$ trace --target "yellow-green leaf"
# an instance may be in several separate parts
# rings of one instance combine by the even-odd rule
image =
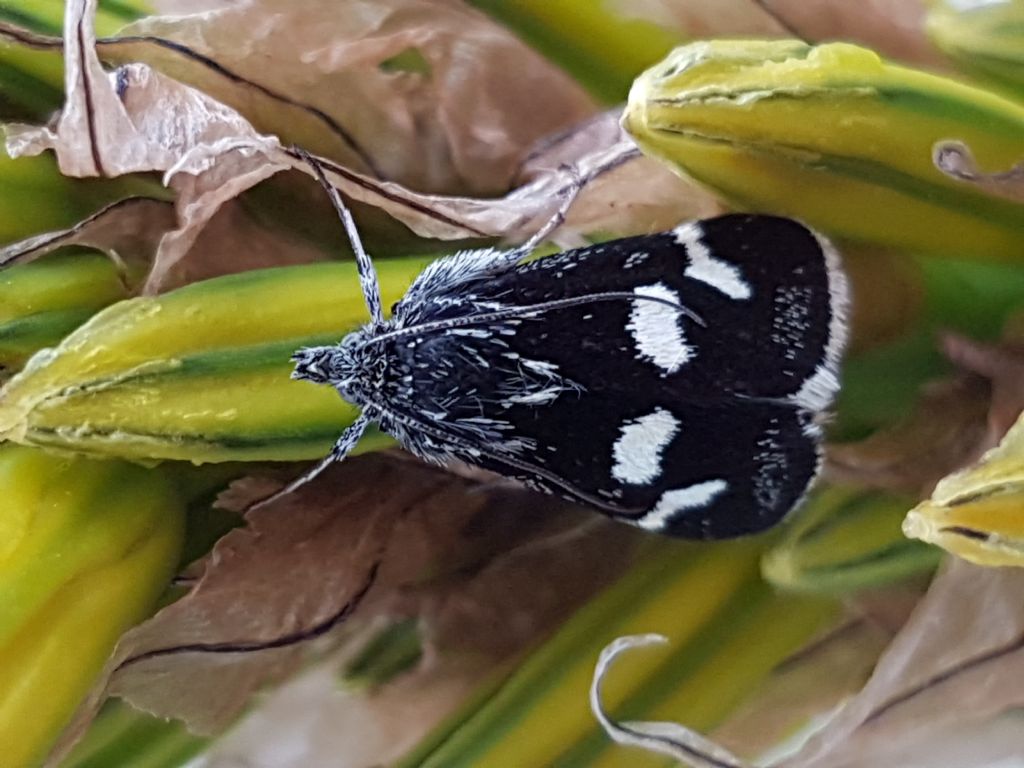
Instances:
[[[0,738],[5,766],[34,766],[41,761],[94,682],[122,632],[149,614],[167,585],[180,556],[184,530],[184,503],[162,473],[119,462],[60,458],[35,450],[10,445],[0,448],[0,483],[5,491],[0,502]]]

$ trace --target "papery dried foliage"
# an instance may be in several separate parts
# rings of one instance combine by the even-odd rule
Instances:
[[[124,637],[112,660],[108,691],[157,716],[181,718],[196,732],[216,733],[229,723],[261,687],[293,670],[309,650],[308,642],[331,631],[351,615],[363,622],[377,615],[421,617],[434,659],[438,650],[462,652],[469,659],[488,659],[485,668],[535,640],[571,608],[613,577],[625,562],[630,548],[611,524],[578,533],[572,548],[546,547],[546,536],[569,535],[578,521],[575,515],[557,513],[565,504],[518,491],[482,492],[476,484],[395,456],[371,455],[350,460],[325,476],[325,480],[248,515],[247,525],[224,536],[205,561],[200,579],[185,596]],[[266,495],[265,483],[235,490],[235,501]]]
[[[115,43],[103,51],[113,59],[143,61],[243,112],[261,132],[276,134],[284,143],[295,143],[362,171],[426,192],[491,194],[505,190],[526,148],[545,135],[568,126],[593,112],[593,105],[578,85],[485,15],[455,0],[355,0],[342,5],[324,0],[297,5],[286,0],[252,0],[212,13],[187,17],[147,18],[123,30],[123,37],[144,39]],[[233,76],[227,77],[202,64],[195,55],[208,58]],[[175,47],[155,43],[154,38],[173,42]]]
[[[76,175],[117,174],[149,170],[164,172],[166,182],[176,193],[177,227],[162,235],[146,289],[152,291],[166,287],[176,266],[192,252],[200,233],[224,203],[277,172],[293,168],[310,173],[304,162],[282,146],[280,137],[258,132],[242,114],[205,94],[142,64],[128,64],[108,76],[91,46],[91,4],[78,0],[68,6],[68,104],[55,129],[15,127],[8,132],[8,150],[14,156],[54,149],[65,172]],[[446,238],[497,236],[523,239],[554,211],[576,174],[595,177],[629,159],[638,165],[590,188],[575,208],[567,226],[578,231],[640,231],[651,225],[666,226],[712,209],[710,199],[649,160],[634,159],[611,114],[601,117],[602,128],[595,132],[591,121],[580,128],[578,141],[543,142],[540,151],[529,151],[530,144],[550,128],[559,127],[590,110],[579,107],[547,123],[538,111],[548,98],[560,103],[567,98],[555,80],[537,75],[544,88],[530,87],[535,103],[528,109],[511,98],[499,108],[487,98],[480,105],[491,116],[484,120],[473,110],[446,112],[445,129],[469,148],[461,154],[452,146],[424,153],[423,125],[406,126],[405,144],[387,143],[388,157],[399,156],[403,145],[418,158],[459,157],[487,176],[491,188],[506,189],[513,176],[532,180],[501,199],[445,197],[420,193],[326,161],[327,176],[351,197],[384,209],[423,236]],[[481,37],[501,52],[501,77],[523,68],[508,61],[507,33]],[[423,23],[423,8],[451,7],[455,19],[467,11],[453,2],[421,1],[396,4],[417,10],[415,17]],[[181,46],[155,37],[131,38],[131,45],[182,52]],[[430,42],[457,61],[463,53],[451,34],[443,34]],[[353,54],[332,64],[349,78],[367,64]],[[209,20],[205,15],[187,21],[145,23],[185,26],[191,41]],[[578,166],[575,172],[548,164],[542,174],[535,171],[552,152]],[[468,95],[452,85],[453,99],[479,99],[482,85],[471,77]],[[265,98],[268,90],[248,81],[228,78],[233,85]],[[223,78],[224,73],[215,59],[189,58]],[[279,14],[305,29],[317,15]],[[476,165],[475,151],[493,153],[495,162]],[[32,251],[37,241],[12,246],[12,252]],[[375,48],[373,29],[364,29],[368,49]],[[127,43],[107,43],[101,47],[105,55]],[[248,4],[243,9],[260,18],[258,4]],[[457,184],[472,188],[483,183],[462,178]],[[387,24],[400,26],[404,15],[397,13]],[[400,37],[419,38],[402,27]],[[262,113],[251,102],[244,103],[257,116]],[[480,127],[496,121],[501,124],[485,131]],[[372,135],[386,138],[389,131],[380,129]],[[637,198],[628,205],[620,205],[620,198]],[[506,89],[493,87],[494,94],[504,94]],[[359,114],[356,103],[345,108]],[[59,240],[59,232],[43,238]]]
[[[735,753],[753,756],[767,751],[815,717],[834,708],[861,688],[870,676],[873,667],[898,628],[891,628],[871,615],[863,615],[851,619],[812,643],[779,666],[771,676],[754,690],[720,728],[713,732],[714,739]]]
[[[1012,340],[995,343],[979,342],[957,334],[948,333],[940,340],[944,353],[961,371],[959,375],[926,385],[913,412],[901,421],[859,442],[829,445],[826,470],[832,480],[927,497],[944,477],[979,460],[985,452],[995,446],[1015,422],[1024,408],[1024,346]]]
[[[444,664],[406,674],[369,693],[355,694],[339,689],[336,659],[333,655],[298,674],[261,698],[259,706],[213,743],[203,755],[203,764],[215,768],[244,765],[253,768],[308,768],[315,765],[328,765],[332,768],[360,768],[391,764],[412,748],[482,683],[479,669],[453,669],[451,664]]]
[[[77,245],[89,247],[104,251],[121,263],[138,265],[146,268],[151,261],[161,237],[175,225],[173,203],[153,198],[131,197],[107,205],[69,228],[40,234],[0,248],[0,267],[18,263],[26,263],[63,247]]]
[[[948,381],[934,382],[923,389],[914,411],[901,421],[859,442],[829,445],[825,470],[832,481],[911,494],[915,498],[927,497],[938,481],[948,474],[978,459],[988,446],[987,420],[991,385],[979,376],[964,376]]]
[[[770,764],[776,768],[871,768],[882,765],[899,765],[932,766],[949,766],[948,755],[933,749],[908,753],[908,745],[927,745],[952,733],[975,734],[998,730],[1002,719],[1024,704],[1024,608],[1019,598],[1024,585],[1024,572],[981,568],[953,560],[937,579],[879,660],[867,684],[793,755]],[[671,755],[691,765],[737,768],[747,765],[683,726],[669,723],[611,723],[606,726],[617,741]],[[990,755],[983,749],[968,762],[959,765],[981,767]],[[610,655],[633,646],[643,638],[624,638],[627,642],[609,648]],[[606,657],[595,674],[595,687],[612,659]],[[995,745],[1004,757],[1009,741],[1002,736]]]
[[[895,756],[906,742],[940,737],[947,729],[984,724],[1024,704],[1024,603],[1019,599],[1024,589],[1024,573],[1014,569],[986,569],[951,559],[880,660],[868,684],[796,756],[782,763],[788,768],[847,768],[902,764]]]
[[[740,760],[722,746],[693,730],[672,722],[660,721],[617,721],[604,710],[602,691],[605,678],[617,658],[625,652],[646,646],[665,644],[669,640],[662,635],[648,634],[620,637],[603,650],[596,666],[590,693],[591,708],[598,721],[609,737],[617,743],[629,747],[635,747],[672,758],[693,768],[745,768]]]
[[[991,448],[975,463],[943,477],[928,499],[908,513],[903,525],[905,535],[932,543],[972,562],[990,566],[1024,566],[1024,531],[1021,524],[1021,437],[1022,385],[1024,381],[1024,350],[1019,341],[1007,341],[997,344],[983,344],[957,336],[949,336],[945,343],[947,354],[960,365],[992,379],[992,391],[986,426],[986,446]],[[1010,336],[1019,337],[1011,317]]]

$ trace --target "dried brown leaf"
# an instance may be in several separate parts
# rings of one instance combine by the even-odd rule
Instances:
[[[138,288],[137,282],[148,274],[162,237],[175,228],[176,220],[173,203],[149,198],[126,198],[109,205],[70,228],[41,234],[0,248],[0,267],[31,261],[55,250],[70,245],[81,245],[105,252],[119,264],[130,287]],[[231,201],[221,207],[197,236],[184,259],[168,272],[160,286],[165,289],[230,273],[275,266],[310,263],[324,258],[325,254],[312,246],[284,233],[261,226],[237,201]]]
[[[285,0],[248,0],[209,14],[145,18],[122,31],[123,41],[106,44],[102,52],[113,61],[144,61],[245,114],[260,132],[277,135],[284,143],[300,145],[368,173],[421,191],[484,194],[505,191],[526,149],[543,136],[565,128],[592,113],[595,106],[575,82],[486,15],[457,0],[362,0],[341,5],[327,0],[298,4]]]
[[[988,380],[991,384],[991,398],[987,418],[987,433],[984,444],[985,449],[996,445],[1017,420],[1024,408],[1024,343],[1015,340],[1007,334],[1003,341],[995,343],[981,342],[955,333],[946,333],[942,340],[943,353],[958,367]]]
[[[263,697],[256,708],[211,745],[203,757],[203,764],[215,768],[244,765],[250,768],[362,768],[391,765],[423,739],[481,685],[486,684],[485,673],[479,669],[454,669],[450,663],[406,674],[369,693],[348,691],[338,685],[337,660],[334,656],[295,676]]]
[[[713,734],[714,739],[737,754],[760,755],[823,712],[829,711],[862,687],[869,677],[873,666],[895,633],[866,618],[854,618],[819,639],[780,665],[756,690],[749,692],[741,706]]]
[[[582,190],[568,214],[565,227],[571,233],[613,232],[618,235],[636,234],[667,230],[688,219],[706,217],[722,212],[722,207],[713,196],[674,173],[666,164],[645,156],[636,156],[617,165],[610,163],[607,171],[601,156],[614,158],[618,153],[627,151],[633,144],[620,125],[620,110],[613,108],[537,144],[527,156],[517,175],[517,182],[524,185],[509,196],[545,197],[558,195],[564,182],[564,167],[574,165],[595,177]],[[562,244],[568,246],[576,244],[566,239]]]
[[[895,756],[908,744],[929,744],[950,731],[990,723],[996,718],[1024,704],[1024,573],[1018,569],[982,568],[953,558],[935,581],[908,621],[881,658],[865,688],[793,757],[780,763],[787,768],[864,768],[870,766],[911,764]]]
[[[437,503],[432,494],[445,483],[438,473],[419,477],[420,482],[400,482],[395,468],[381,457],[367,457],[338,468],[327,485],[322,483],[250,513],[247,526],[230,532],[219,541],[207,559],[204,573],[188,594],[124,636],[114,657],[116,666],[108,691],[159,717],[182,717],[194,731],[214,734],[233,719],[257,689],[292,670],[306,648],[300,643],[325,633],[347,616],[370,588],[396,521],[413,505]]]
[[[62,247],[76,245],[94,248],[103,251],[120,263],[127,265],[148,265],[163,234],[175,225],[174,205],[168,201],[143,197],[130,197],[111,203],[69,228],[40,234],[0,248],[0,267],[28,262]]]
[[[828,446],[826,469],[834,481],[911,493],[922,498],[929,496],[942,478],[977,461],[986,451],[996,446],[1024,409],[1024,344],[1010,340],[994,343],[979,342],[957,334],[946,333],[941,342],[944,353],[964,373],[924,386],[914,411],[904,420],[859,442]]]
[[[540,638],[573,608],[620,572],[640,535],[604,521],[579,525],[585,517],[566,503],[517,489],[488,490],[482,485],[392,454],[371,454],[349,460],[296,493],[247,514],[247,526],[224,535],[204,561],[188,594],[124,636],[111,661],[107,691],[156,716],[183,719],[195,732],[215,733],[236,717],[259,689],[291,673],[310,649],[309,641],[329,634],[353,614],[363,623],[376,616],[419,617],[429,642],[428,663],[442,657],[475,659],[478,672]],[[250,480],[235,485],[222,502],[235,509],[265,495],[273,483]],[[84,722],[101,699],[99,691],[79,721]]]
[[[977,460],[990,445],[986,420],[989,409],[991,385],[982,377],[968,375],[929,384],[923,388],[914,411],[903,420],[858,442],[829,445],[826,454],[826,471],[832,481],[913,494],[917,497],[928,497],[937,482],[950,473]]]
[[[69,113],[58,121],[57,129],[16,127],[8,132],[8,151],[14,156],[54,149],[67,172],[116,174],[145,170],[163,171],[166,183],[177,191],[178,228],[162,237],[146,289],[151,292],[164,287],[172,270],[190,253],[200,233],[224,203],[264,179],[290,167],[311,173],[297,153],[283,148],[277,137],[259,133],[237,111],[142,64],[130,64],[109,75],[98,77],[99,60],[89,45],[68,44],[78,58],[68,63]],[[591,180],[619,168],[618,179],[598,180],[575,208],[563,236],[573,243],[572,230],[638,231],[648,222],[666,226],[709,209],[709,197],[684,185],[667,170],[648,165],[617,130],[591,131],[584,125],[585,140],[572,142],[573,152],[561,154],[576,168],[555,167],[500,199],[449,197],[414,192],[393,182],[383,182],[324,159],[324,166],[331,181],[350,197],[384,209],[423,236],[451,239],[485,236],[524,239],[552,214],[578,175]],[[69,6],[66,36],[90,40],[92,5],[85,0],[74,0]],[[94,114],[97,103],[112,111],[110,117]],[[645,164],[637,170],[621,168],[626,161]],[[109,122],[110,132],[94,129]]]
[[[934,68],[948,66],[946,59],[930,42],[925,34],[924,19],[927,8],[925,0],[864,0],[855,4],[839,0],[755,0],[757,4],[770,13],[786,27],[791,34],[814,43],[835,40],[839,40],[863,44],[884,55],[894,59],[928,66]]]

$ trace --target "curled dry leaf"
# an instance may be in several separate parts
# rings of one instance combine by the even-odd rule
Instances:
[[[124,267],[148,265],[162,235],[174,225],[175,218],[172,204],[168,201],[143,197],[130,197],[109,204],[69,228],[40,234],[0,248],[0,268],[17,263],[26,263],[62,247],[76,245],[94,248],[105,252]]]
[[[952,378],[932,383],[923,388],[915,410],[906,419],[859,442],[829,445],[826,468],[831,478],[837,481],[913,494],[921,498],[929,497],[938,482],[948,475],[979,460],[986,451],[997,445],[1024,409],[1024,344],[1010,340],[994,343],[979,342],[957,334],[946,333],[941,342],[944,353],[963,372]]]
[[[775,768],[869,768],[892,765],[980,767],[987,764],[972,752],[969,762],[953,763],[933,746],[952,734],[1004,733],[1002,718],[1024,706],[1024,572],[1017,569],[986,569],[951,559],[884,652],[866,685],[792,755],[769,764]],[[673,756],[686,764],[719,768],[741,768],[745,765],[711,741],[674,723],[615,723],[600,708],[600,682],[614,656],[625,649],[655,641],[650,636],[622,638],[603,652],[595,677],[591,704],[606,730],[615,740]],[[993,750],[981,750],[985,757],[1006,754],[1008,740],[1000,734]]]
[[[938,142],[933,148],[933,161],[939,170],[952,177],[974,185],[993,195],[1018,202],[1024,202],[1024,161],[1007,170],[986,173],[979,168],[967,144],[957,141]]]
[[[115,653],[109,692],[161,717],[180,716],[195,732],[215,733],[231,721],[257,689],[293,669],[305,649],[301,642],[324,634],[349,615],[375,581],[379,563],[396,520],[423,497],[430,497],[441,479],[435,475],[432,483],[398,483],[394,471],[381,461],[361,462],[342,473],[341,487],[310,489],[250,514],[247,526],[230,532],[215,545],[202,575],[188,594],[124,636]],[[378,489],[390,488],[385,499]]]
[[[620,637],[603,649],[597,663],[590,691],[590,701],[591,709],[606,734],[617,743],[668,756],[694,768],[746,768],[746,764],[719,745],[693,730],[672,722],[648,722],[644,721],[624,722],[617,721],[605,711],[602,700],[602,687],[606,676],[617,658],[626,651],[651,645],[668,643],[668,638],[655,634]]]
[[[327,0],[298,4],[285,0],[248,0],[208,14],[146,18],[122,30],[122,41],[112,41],[102,52],[115,61],[142,61],[246,114],[260,132],[277,135],[285,144],[297,144],[367,173],[425,192],[492,194],[506,190],[525,150],[547,134],[564,129],[594,112],[594,105],[575,82],[487,16],[458,0],[359,0],[341,5]],[[206,65],[200,57],[216,63],[216,70]]]
[[[351,459],[291,496],[247,514],[248,526],[231,531],[217,543],[188,594],[124,636],[110,664],[108,691],[155,715],[183,719],[195,732],[216,733],[234,718],[258,689],[292,671],[308,650],[307,641],[325,635],[357,611],[361,622],[380,615],[420,617],[429,643],[427,659],[438,659],[437,649],[479,661],[486,670],[555,625],[569,610],[615,576],[626,563],[636,537],[609,523],[575,533],[579,516],[559,513],[566,503],[506,489],[496,494],[483,491],[478,484],[392,455],[372,454]],[[236,507],[267,494],[265,486],[248,480],[222,501]],[[573,548],[551,546],[551,536],[575,536]]]
[[[925,3],[921,0],[868,0],[854,4],[838,0],[672,0],[615,0],[616,5],[624,15],[643,17],[670,28],[677,29],[689,38],[726,37],[794,37],[814,43],[838,40],[861,43],[894,59],[934,66],[944,66],[944,59],[929,42],[924,32]]]
[[[109,176],[148,171],[166,171],[166,183],[177,191],[178,228],[162,236],[147,287],[152,290],[160,285],[170,269],[188,252],[200,232],[224,202],[287,166],[253,161],[254,155],[272,153],[279,146],[273,138],[261,136],[237,113],[193,89],[187,88],[143,65],[130,65],[110,74],[103,69],[95,50],[95,0],[74,0],[68,3],[65,18],[65,81],[67,101],[55,127],[10,126],[7,132],[7,151],[13,157],[36,154],[48,149],[55,151],[61,171],[72,176]]]
[[[281,0],[250,0],[203,11],[145,18],[124,29],[119,36],[98,41],[102,59],[113,64],[141,63],[160,71],[239,113],[261,133],[277,135],[284,144],[299,144],[362,172],[424,191],[487,194],[504,191],[527,148],[546,135],[568,127],[593,112],[593,104],[578,85],[501,26],[458,0],[363,0],[339,6],[329,2],[296,4]],[[76,0],[65,33],[70,67],[66,85],[83,96],[69,101],[63,120],[88,130],[85,93],[104,116],[88,118],[102,128],[121,128],[121,139],[136,139],[106,90],[90,91],[104,75],[98,60],[85,52],[93,45],[89,9]],[[4,24],[4,36],[37,47],[59,47],[62,42]],[[136,147],[145,156],[153,148]]]
[[[1024,704],[1024,574],[1018,569],[986,569],[951,559],[883,655],[864,689],[844,706],[842,710],[793,757],[780,763],[787,768],[865,768],[883,765],[905,765],[909,762],[894,757],[905,743],[927,744],[949,730],[984,724]]]
[[[980,376],[967,375],[926,385],[922,390],[915,408],[905,419],[858,442],[829,445],[826,454],[826,473],[831,481],[912,494],[916,499],[929,495],[937,482],[950,473],[977,460],[989,446],[986,423],[992,386]]]
[[[136,197],[116,201],[69,228],[40,234],[0,248],[0,267],[29,262],[65,246],[78,245],[97,249],[107,254],[117,263],[128,286],[136,289],[150,270],[162,237],[177,226],[173,203],[162,200]],[[197,236],[186,257],[167,272],[160,287],[166,289],[226,274],[268,267],[310,263],[324,258],[323,252],[287,234],[262,226],[236,201],[231,201],[221,207]]]
[[[14,156],[54,149],[65,172],[84,175],[100,172],[111,175],[146,170],[164,171],[166,183],[177,192],[178,227],[162,236],[146,288],[151,292],[163,287],[175,266],[191,251],[200,233],[223,203],[263,180],[289,167],[311,173],[295,153],[284,149],[277,137],[259,133],[235,110],[142,64],[130,64],[110,74],[102,72],[95,50],[90,46],[92,7],[86,0],[77,0],[69,5],[65,34],[69,41],[68,108],[55,129],[15,127],[8,133],[8,151]],[[644,163],[644,169],[609,180],[607,187],[596,187],[575,207],[568,226],[603,231],[638,231],[647,223],[672,223],[708,211],[709,198],[680,182],[671,172],[635,158],[637,154],[617,129],[592,132],[584,125],[585,140],[575,142],[569,157],[577,169],[555,168],[500,199],[447,197],[414,192],[393,182],[384,182],[324,160],[331,181],[353,198],[384,209],[423,236],[451,239],[485,236],[525,238],[553,212],[578,173],[585,179],[595,178],[629,161]],[[649,190],[639,201],[624,207],[618,202],[640,188]],[[98,115],[97,104],[112,114]],[[173,123],[166,120],[168,113],[176,114]]]

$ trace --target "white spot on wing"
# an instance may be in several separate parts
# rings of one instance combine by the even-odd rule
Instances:
[[[647,484],[655,480],[661,473],[661,454],[679,431],[680,422],[668,411],[658,408],[653,412],[622,425],[620,436],[613,447],[614,464],[611,473],[618,481],[634,484]]]
[[[648,530],[662,531],[674,517],[689,510],[705,507],[728,488],[728,483],[721,479],[714,479],[681,488],[669,490],[663,493],[652,510],[636,520],[635,524]]]
[[[512,396],[500,402],[502,407],[507,408],[517,404],[530,405],[544,405],[552,402],[566,390],[560,386],[554,387]]]
[[[693,349],[687,345],[680,323],[681,312],[660,302],[640,300],[634,302],[627,327],[636,343],[639,356],[648,359],[667,373],[675,373],[693,357]],[[677,293],[660,282],[650,285],[635,287],[634,294],[652,297],[676,304],[681,302]]]
[[[752,295],[750,286],[744,279],[738,267],[716,258],[702,240],[702,231],[698,223],[688,223],[674,229],[677,242],[686,247],[690,262],[684,272],[685,276],[703,282],[736,301],[750,299]]]

